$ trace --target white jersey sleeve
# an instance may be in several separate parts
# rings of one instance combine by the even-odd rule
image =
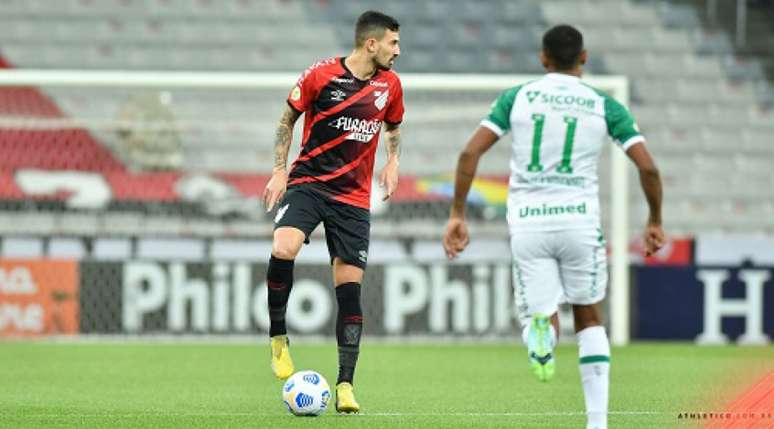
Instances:
[[[561,74],[551,73],[538,80],[508,89],[495,100],[488,114],[480,124],[501,137],[511,132],[511,175],[509,183],[508,218],[512,232],[521,231],[557,230],[587,228],[596,228],[600,225],[597,167],[599,154],[604,144],[611,140],[619,147],[626,150],[633,145],[644,141],[632,116],[625,107],[608,95],[584,84],[577,77]]]

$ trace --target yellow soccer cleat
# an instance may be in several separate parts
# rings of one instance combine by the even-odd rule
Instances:
[[[336,411],[342,413],[359,413],[360,407],[354,397],[353,388],[352,384],[345,382],[341,382],[336,385]]]
[[[287,379],[294,371],[294,366],[289,351],[289,341],[286,335],[278,335],[271,338],[271,367],[275,376],[280,379]]]

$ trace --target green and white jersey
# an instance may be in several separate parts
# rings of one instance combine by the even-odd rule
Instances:
[[[578,77],[550,72],[542,78],[507,90],[493,103],[490,114],[480,123],[501,137],[510,131],[512,135],[511,175],[509,183],[508,220],[511,232],[526,231],[544,231],[589,228],[598,228],[600,224],[597,166],[602,144],[610,138],[625,151],[633,145],[644,141],[633,118],[626,108],[608,95],[582,83]]]

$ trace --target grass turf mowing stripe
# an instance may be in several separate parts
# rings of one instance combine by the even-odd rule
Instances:
[[[219,427],[296,428],[333,429],[376,428],[471,429],[519,427],[560,429],[582,427],[585,422],[583,392],[579,380],[577,346],[561,345],[556,349],[557,375],[548,385],[532,378],[522,346],[514,344],[363,344],[356,381],[356,394],[363,407],[361,416],[340,416],[331,410],[317,419],[296,418],[287,412],[281,398],[282,382],[275,379],[270,371],[268,340],[256,344],[102,343],[74,344],[0,343],[0,429],[52,427],[190,429]],[[700,347],[685,343],[648,343],[612,348],[617,363],[611,376],[609,427],[641,428],[685,426],[689,421],[678,419],[679,410],[722,410],[732,395],[727,385],[740,377],[727,368],[748,368],[750,375],[741,387],[754,384],[762,374],[774,372],[773,347]],[[332,380],[338,368],[335,341],[318,344],[294,343],[291,350],[298,369],[314,369]]]
[[[378,412],[373,413],[361,412],[354,416],[350,416],[342,414],[335,415],[345,418],[378,417],[497,417],[550,417],[573,416],[586,416],[586,411],[557,411],[555,412],[514,412],[494,413],[480,412],[460,413],[454,412],[442,413],[434,412],[422,413]],[[116,414],[102,413],[79,414],[75,413],[59,414],[27,414],[28,417],[37,418],[68,417],[91,418],[130,418],[150,416],[167,417],[243,417],[265,417],[288,416],[286,412],[268,413],[230,413],[212,412],[190,413],[162,413],[143,412],[139,413],[120,413]],[[610,411],[608,415],[633,416],[661,415],[667,413],[656,411]]]

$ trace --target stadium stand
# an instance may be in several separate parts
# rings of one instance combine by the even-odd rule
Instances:
[[[749,45],[739,52],[727,30],[708,25],[698,2],[526,0],[392,2],[329,0],[195,0],[65,0],[52,3],[44,0],[4,0],[0,12],[0,67],[177,70],[282,71],[299,72],[319,57],[346,54],[351,41],[351,23],[364,9],[381,7],[401,19],[403,55],[396,67],[399,72],[492,73],[541,73],[535,53],[545,26],[563,22],[575,23],[584,32],[591,55],[589,73],[625,74],[632,82],[632,108],[660,164],[667,188],[665,207],[669,230],[678,234],[754,232],[774,234],[774,210],[761,195],[771,195],[768,161],[774,149],[769,143],[774,129],[774,97],[766,78],[772,79],[772,32],[762,14],[751,14]],[[152,233],[169,230],[216,235],[229,231],[265,234],[269,224],[249,225],[262,216],[244,217],[257,203],[249,197],[229,208],[204,208],[195,197],[166,208],[178,179],[194,173],[231,174],[233,181],[214,185],[226,199],[238,189],[257,196],[261,183],[245,184],[241,173],[267,172],[271,138],[285,92],[255,94],[221,91],[215,100],[195,91],[173,91],[171,108],[178,124],[184,167],[178,171],[135,175],[115,133],[96,122],[71,125],[66,118],[115,118],[130,95],[120,90],[1,88],[0,111],[5,121],[31,115],[51,122],[47,131],[26,131],[7,125],[0,132],[0,158],[6,187],[2,197],[4,218],[19,216],[18,190],[13,184],[13,173],[17,168],[68,169],[103,173],[125,199],[111,204],[111,216],[120,216],[120,224],[93,212],[61,214],[30,229],[89,233],[106,225],[117,234]],[[444,218],[443,202],[411,198],[411,185],[449,173],[456,159],[456,151],[465,141],[485,105],[497,94],[480,94],[469,107],[457,102],[460,95],[452,93],[433,98],[405,94],[410,113],[405,123],[406,149],[401,171],[410,176],[402,185],[407,199],[388,210],[384,222]],[[486,171],[495,176],[507,175],[508,148],[503,144],[487,159]],[[646,210],[632,182],[633,219],[639,219]],[[448,127],[431,126],[455,114],[467,118]],[[607,199],[607,183],[601,183],[603,201]],[[195,126],[205,117],[208,127]],[[599,163],[604,177],[607,161]],[[55,214],[63,206],[51,203]]]

